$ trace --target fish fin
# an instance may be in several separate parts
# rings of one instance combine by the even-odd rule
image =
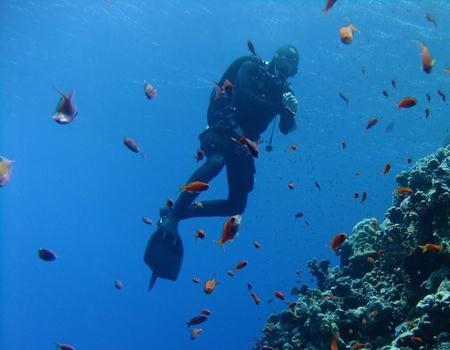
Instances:
[[[422,253],[424,253],[428,251],[428,247],[427,249],[426,245],[421,245],[418,247],[422,249]]]
[[[431,67],[432,65],[433,67],[436,62],[436,59],[433,59],[431,63]]]
[[[158,277],[157,275],[153,273],[149,282],[148,291],[151,291]]]

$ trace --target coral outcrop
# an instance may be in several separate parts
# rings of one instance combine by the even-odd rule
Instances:
[[[408,171],[401,172],[397,177],[398,188],[394,191],[392,205],[386,212],[382,223],[373,218],[363,220],[355,226],[352,233],[337,252],[340,257],[340,267],[329,268],[329,261],[309,261],[308,267],[317,279],[318,287],[313,289],[303,285],[297,300],[287,311],[269,316],[262,336],[254,350],[329,349],[334,338],[339,350],[350,349],[450,349],[450,145],[420,160]]]

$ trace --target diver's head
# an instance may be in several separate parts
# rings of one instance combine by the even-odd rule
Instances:
[[[292,77],[296,75],[298,69],[299,57],[297,49],[291,45],[284,45],[277,50],[274,55],[269,65],[274,74],[285,78]]]

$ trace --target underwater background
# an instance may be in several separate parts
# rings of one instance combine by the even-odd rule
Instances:
[[[11,182],[0,190],[0,350],[53,349],[56,343],[68,343],[79,349],[252,349],[269,315],[286,309],[286,303],[276,299],[267,303],[277,289],[287,296],[294,285],[316,286],[305,265],[312,258],[331,260],[332,267],[339,262],[330,245],[331,238],[338,232],[350,232],[356,222],[370,216],[381,221],[392,200],[396,174],[411,167],[407,159],[415,161],[437,150],[450,130],[449,107],[436,92],[439,88],[450,93],[450,75],[443,71],[450,66],[450,3],[446,1],[360,1],[338,0],[326,16],[322,13],[326,1],[85,1],[0,1],[0,155],[14,160]],[[277,47],[287,43],[295,45],[300,53],[299,73],[291,81],[299,103],[297,131],[284,137],[275,128],[273,152],[265,152],[263,142],[257,168],[255,187],[249,198],[238,237],[223,250],[213,241],[219,238],[225,218],[197,218],[181,222],[180,229],[186,254],[178,282],[159,280],[150,294],[147,289],[150,271],[143,261],[144,248],[158,218],[158,211],[169,197],[174,197],[198,165],[194,156],[199,145],[198,135],[206,126],[206,112],[212,84],[235,58],[249,54],[245,43],[251,39],[261,57],[269,61]],[[59,97],[53,86],[67,92],[74,88],[79,115],[70,125],[57,125],[51,118]],[[206,307],[212,312],[199,337],[192,342],[186,322]],[[227,196],[225,171],[198,200]],[[425,42],[436,60],[432,74],[422,72],[420,48],[416,40]],[[350,21],[358,28],[351,46],[340,43],[339,29]],[[203,282],[215,275],[220,282],[213,294],[205,295],[201,285],[191,282],[195,275]],[[137,140],[145,157],[130,152],[122,143],[125,135]],[[419,106],[405,110],[396,109],[399,98],[416,96]],[[143,80],[151,82],[158,89],[158,97],[150,102],[143,92]],[[58,259],[50,263],[38,259],[38,248],[55,250]],[[243,259],[249,264],[232,278],[225,273]],[[246,289],[249,281],[263,301],[256,306]],[[206,230],[206,239],[195,241],[194,234],[199,227]],[[367,120],[378,115],[379,124],[366,131]],[[354,200],[354,192],[367,192],[367,201]],[[153,227],[141,222],[144,215],[153,218]],[[433,14],[437,27],[425,19],[427,13]],[[383,176],[384,164],[391,163],[392,170]],[[123,289],[115,289],[114,280],[122,280]],[[428,119],[424,115],[425,105],[432,111]],[[288,152],[291,144],[299,145],[296,152]],[[348,106],[338,95],[345,91]],[[270,135],[270,126],[262,138],[266,142]],[[261,249],[253,248],[254,239],[261,243]],[[305,214],[301,219],[293,217],[299,210]],[[293,191],[287,187],[290,182],[297,183]],[[426,92],[432,95],[431,103],[426,102]],[[394,91],[391,79],[398,83]]]

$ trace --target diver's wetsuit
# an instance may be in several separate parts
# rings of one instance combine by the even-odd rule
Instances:
[[[265,131],[276,115],[280,114],[281,118],[279,125],[280,130],[284,135],[295,129],[296,125],[295,117],[284,109],[282,102],[283,93],[291,91],[286,80],[273,75],[274,67],[261,61],[260,57],[252,56],[246,56],[235,60],[228,68],[219,82],[220,87],[227,80],[231,81],[234,86],[230,95],[224,94],[217,99],[215,89],[211,93],[208,111],[208,128],[200,134],[201,149],[205,152],[207,159],[205,163],[195,171],[188,182],[197,181],[210,182],[226,165],[229,190],[228,199],[202,201],[201,206],[191,204],[199,193],[182,192],[170,212],[170,216],[177,221],[192,217],[229,216],[237,214],[242,214],[246,207],[248,194],[253,189],[255,168],[254,157],[244,148],[232,139],[243,135],[255,142],[259,140],[261,133]]]

